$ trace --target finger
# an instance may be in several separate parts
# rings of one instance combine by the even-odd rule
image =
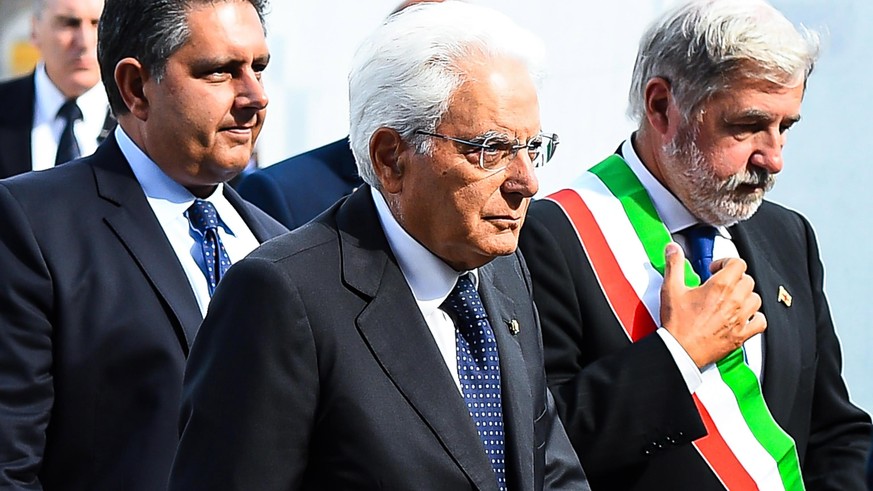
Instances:
[[[747,339],[766,330],[767,326],[767,321],[765,315],[759,311],[754,314],[746,325],[742,330],[743,338]]]
[[[684,266],[685,258],[684,253],[680,246],[674,242],[669,242],[665,248],[665,262],[664,283],[662,289],[668,292],[680,290],[685,285],[684,270]]]
[[[710,270],[714,277],[718,272],[724,272],[723,275],[726,274],[734,281],[739,278],[739,276],[745,273],[747,265],[745,261],[740,258],[721,258],[712,262],[710,266]]]

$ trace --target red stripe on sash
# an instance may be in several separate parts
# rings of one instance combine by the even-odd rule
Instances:
[[[656,325],[646,307],[626,278],[620,267],[591,211],[576,192],[569,190],[561,190],[548,197],[562,207],[573,224],[579,238],[593,268],[607,300],[631,341],[635,342],[656,331]],[[579,231],[585,231],[584,235]]]
[[[720,434],[710,415],[697,396],[693,394],[693,399],[707,431],[707,435],[692,442],[706,458],[704,458],[728,490],[759,490],[758,486],[747,471],[737,459]]]

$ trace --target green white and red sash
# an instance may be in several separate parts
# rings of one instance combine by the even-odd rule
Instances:
[[[573,186],[547,197],[562,208],[575,229],[607,300],[630,340],[634,342],[654,332],[660,323],[660,291],[665,266],[664,249],[671,237],[642,184],[620,156],[613,155],[586,172]],[[804,490],[794,440],[778,426],[766,406],[757,377],[743,360],[742,350],[738,349],[716,364],[703,370],[702,382],[692,395],[708,434],[692,443],[728,490]],[[699,286],[700,280],[686,260],[685,282],[688,287]]]

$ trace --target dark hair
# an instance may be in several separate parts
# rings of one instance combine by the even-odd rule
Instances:
[[[114,79],[115,68],[119,61],[129,57],[138,60],[153,78],[160,82],[165,73],[167,59],[183,46],[190,36],[187,15],[195,6],[235,1],[247,2],[254,7],[263,26],[268,0],[106,0],[98,28],[98,58],[103,82],[112,109],[115,114],[124,114],[128,112]]]

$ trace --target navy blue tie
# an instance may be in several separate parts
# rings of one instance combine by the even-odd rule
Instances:
[[[193,229],[199,233],[200,244],[204,261],[204,272],[208,285],[210,297],[212,296],[217,285],[220,280],[231,266],[231,262],[218,234],[219,221],[218,216],[213,204],[206,200],[196,199],[193,204],[187,211],[187,215]]]
[[[468,273],[458,278],[457,284],[441,306],[453,318],[456,328],[456,351],[460,384],[464,399],[478,432],[497,479],[499,489],[506,490],[506,484],[504,430],[502,412],[499,358],[496,340],[481,300]]]
[[[693,269],[700,276],[701,284],[711,276],[710,267],[713,260],[713,251],[714,239],[717,233],[716,228],[708,225],[698,225],[687,229],[683,232],[688,242],[690,261]]]
[[[70,99],[63,104],[58,112],[57,117],[63,119],[65,123],[58,145],[55,162],[56,166],[77,158],[80,156],[80,150],[73,131],[75,122],[82,119],[83,115],[77,104],[75,99]]]

